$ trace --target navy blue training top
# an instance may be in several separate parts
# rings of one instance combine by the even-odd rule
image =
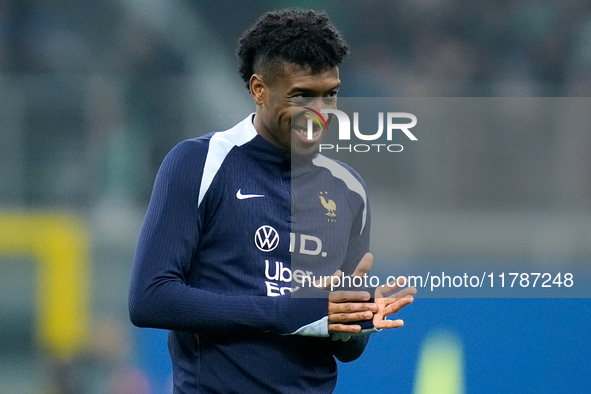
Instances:
[[[364,184],[358,174],[346,165],[317,154],[313,160],[293,167],[284,152],[257,134],[252,122],[252,114],[231,129],[180,142],[165,158],[156,178],[152,196],[138,242],[130,285],[129,306],[131,320],[136,326],[168,329],[175,393],[251,393],[266,392],[289,393],[331,393],[336,383],[337,370],[334,356],[343,361],[354,360],[364,351],[368,335],[356,336],[346,342],[330,340],[327,325],[328,302],[326,297],[309,298],[300,296],[308,283],[305,278],[332,274],[338,269],[350,275],[369,247],[370,217]]]

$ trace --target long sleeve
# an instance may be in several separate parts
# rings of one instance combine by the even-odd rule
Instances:
[[[340,340],[331,340],[331,350],[334,355],[339,361],[344,362],[348,362],[353,361],[359,358],[365,349],[370,337],[370,334],[366,334],[364,335],[360,335],[352,336],[348,341],[344,342]]]
[[[314,299],[292,298],[288,295],[275,297],[218,294],[187,285],[185,278],[199,243],[202,220],[198,211],[197,202],[207,144],[193,140],[179,144],[166,157],[156,178],[152,196],[140,235],[134,261],[129,297],[129,312],[132,323],[138,326],[197,332],[213,332],[239,330],[271,331],[278,333],[292,333],[304,326],[317,322],[319,328],[327,313],[327,299]]]

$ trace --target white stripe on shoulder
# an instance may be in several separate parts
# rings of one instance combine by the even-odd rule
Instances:
[[[360,195],[364,203],[364,209],[363,207],[361,232],[363,232],[366,223],[367,207],[367,197],[365,189],[361,183],[348,169],[337,162],[322,155],[318,154],[312,161],[314,165],[328,169],[334,177],[342,180],[350,190]]]
[[[256,130],[252,122],[252,113],[248,117],[230,129],[222,132],[215,133],[210,139],[208,153],[205,161],[203,174],[201,182],[198,200],[199,207],[214,178],[231,149],[235,146],[240,146],[252,140],[257,134]]]

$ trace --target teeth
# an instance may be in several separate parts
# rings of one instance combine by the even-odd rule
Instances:
[[[307,137],[308,133],[308,132],[307,128],[303,128],[298,126],[293,127],[293,129],[300,134]],[[314,129],[312,135],[313,137],[317,137],[319,134],[320,133],[320,129]]]

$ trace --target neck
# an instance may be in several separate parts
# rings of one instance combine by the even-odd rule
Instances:
[[[269,130],[267,126],[263,121],[263,116],[260,115],[261,107],[257,105],[257,110],[254,117],[253,124],[258,134],[274,145],[278,147],[283,149],[284,147],[273,135]]]

